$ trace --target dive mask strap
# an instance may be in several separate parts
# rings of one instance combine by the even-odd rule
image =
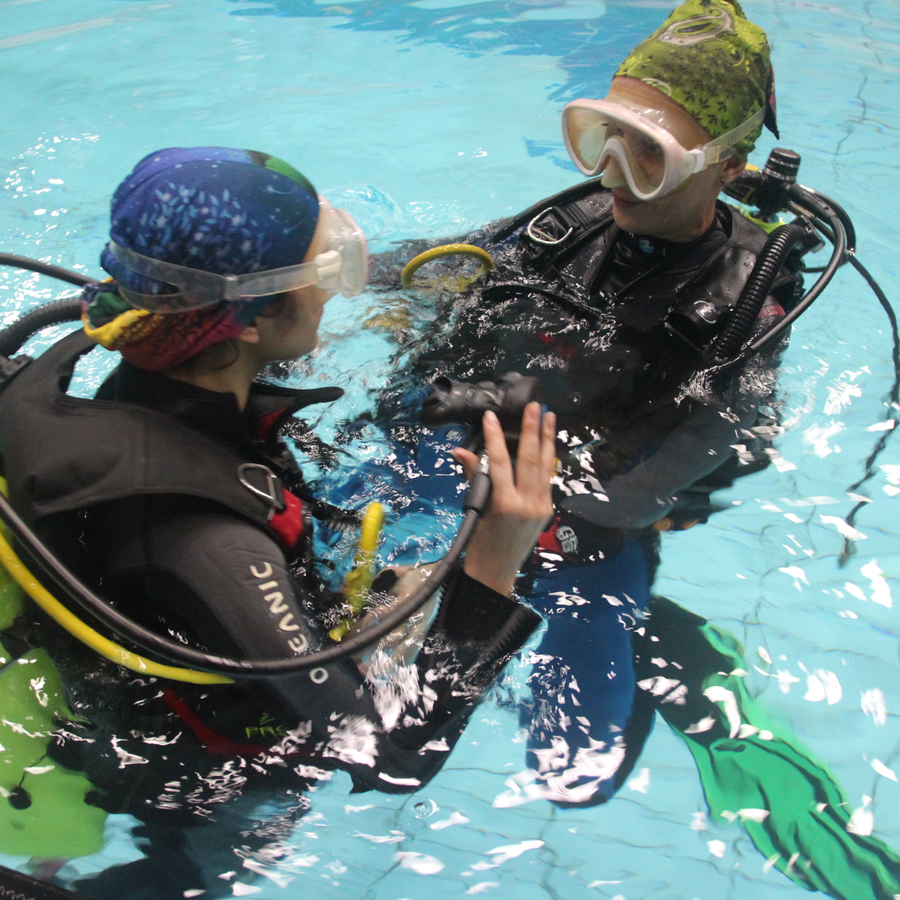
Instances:
[[[119,287],[126,299],[145,309],[158,313],[179,312],[211,306],[220,302],[265,296],[315,284],[320,280],[320,267],[330,270],[335,264],[340,265],[340,255],[334,252],[322,254],[312,262],[255,273],[236,275],[220,275],[151,258],[121,246],[110,239],[108,248],[117,261],[135,273],[160,281],[178,288],[178,292],[166,294],[144,294]]]
[[[730,131],[697,149],[703,152],[703,168],[713,164],[723,159],[729,158],[732,154],[726,151],[732,151],[738,143],[763,124],[768,107],[764,104],[747,120]]]

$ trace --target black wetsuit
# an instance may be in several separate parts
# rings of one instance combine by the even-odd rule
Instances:
[[[685,245],[620,232],[613,220],[611,194],[594,181],[574,189],[575,196],[554,198],[535,205],[530,212],[461,239],[487,248],[497,268],[439,311],[430,341],[418,353],[408,375],[385,397],[384,416],[403,423],[416,385],[438,374],[468,383],[497,378],[510,370],[540,377],[545,403],[558,414],[561,475],[556,495],[557,517],[531,570],[528,598],[545,616],[549,625],[535,656],[531,682],[535,706],[524,718],[530,732],[528,761],[537,774],[528,791],[563,805],[597,803],[609,797],[636,755],[622,738],[632,712],[635,682],[631,632],[643,628],[658,557],[659,536],[652,524],[667,517],[675,527],[704,519],[716,508],[709,494],[767,463],[774,422],[765,412],[773,394],[777,352],[756,358],[719,379],[698,378],[706,348],[721,331],[767,238],[758,227],[722,203],[708,232]],[[800,278],[787,269],[780,272],[747,340],[758,336],[792,308]],[[696,311],[698,303],[711,324],[698,335],[683,328],[684,311]],[[419,460],[425,458],[421,447],[409,450]],[[393,429],[402,443],[403,427]]]
[[[719,318],[705,339],[711,342],[739,295],[767,236],[758,227],[724,204],[718,204],[715,221],[705,234],[686,245],[621,232],[613,221],[611,194],[596,184],[595,190],[577,201],[584,224],[556,247],[537,244],[523,226],[512,231],[506,220],[465,239],[489,249],[498,267],[440,315],[433,339],[418,355],[412,378],[438,372],[466,382],[495,378],[510,370],[540,377],[544,401],[558,416],[565,471],[556,507],[568,517],[608,529],[638,529],[672,513],[695,520],[711,512],[702,480],[716,470],[761,460],[760,449],[771,438],[770,422],[759,423],[760,407],[772,398],[773,356],[753,361],[726,380],[710,384],[692,381],[700,364],[700,352],[664,325],[674,309],[707,300]],[[766,329],[793,305],[800,281],[794,274],[784,271],[764,305],[753,336]],[[711,480],[711,488],[720,486],[721,473]]]
[[[91,344],[77,333],[59,342],[17,376],[0,395],[0,439],[13,503],[76,572],[130,616],[160,632],[174,634],[218,654],[271,659],[289,657],[330,643],[319,623],[323,611],[311,565],[309,508],[314,506],[276,433],[299,405],[334,398],[334,391],[300,392],[259,386],[242,414],[232,395],[208,391],[122,365],[93,400],[79,400],[64,393],[74,362]],[[227,758],[254,760],[250,769],[298,787],[336,767],[349,771],[358,790],[413,791],[433,776],[446,759],[475,705],[502,665],[538,625],[536,613],[458,572],[447,588],[411,677],[365,680],[350,660],[286,677],[201,687],[141,678],[102,661],[47,622],[45,630],[79,719],[67,724],[54,751],[58,759],[85,771],[104,793],[104,808],[140,815],[210,814],[210,803],[241,791],[239,785],[206,777]],[[149,760],[150,765],[121,766],[125,755]],[[261,466],[283,479],[270,484]],[[241,483],[241,477],[258,487],[256,494]]]

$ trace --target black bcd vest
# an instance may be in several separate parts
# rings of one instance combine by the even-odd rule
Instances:
[[[271,517],[284,509],[283,488],[264,458],[248,459],[233,448],[217,443],[162,412],[132,403],[71,397],[66,392],[78,359],[96,346],[81,330],[65,337],[17,372],[0,393],[0,448],[10,501],[27,523],[34,527],[62,514],[75,512],[106,502],[143,495],[181,495],[217,502],[271,533]],[[335,400],[342,392],[337,388],[290,392],[292,411],[312,403]]]

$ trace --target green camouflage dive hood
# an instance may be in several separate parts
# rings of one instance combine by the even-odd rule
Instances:
[[[688,0],[673,11],[660,28],[635,48],[618,68],[615,75],[637,78],[670,97],[715,138],[727,133],[744,122],[763,106],[767,107],[764,123],[776,136],[774,83],[767,40],[763,30],[745,18],[739,3],[734,0]],[[762,130],[761,126],[735,145],[739,151],[750,152]]]

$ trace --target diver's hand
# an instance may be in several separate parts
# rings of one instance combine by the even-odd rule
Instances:
[[[492,412],[486,413],[483,420],[483,431],[489,460],[492,491],[490,502],[467,548],[464,567],[466,574],[498,592],[509,596],[519,569],[530,553],[553,512],[550,485],[555,463],[555,414],[545,413],[542,421],[540,404],[532,401],[524,410],[516,466],[514,470],[499,421]],[[479,457],[469,451],[458,448],[452,453],[470,478],[477,466]]]

